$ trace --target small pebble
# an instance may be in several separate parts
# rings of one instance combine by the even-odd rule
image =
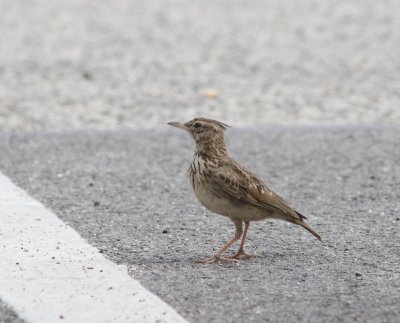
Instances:
[[[82,77],[85,79],[90,80],[92,79],[92,75],[88,72],[86,71],[82,73]]]

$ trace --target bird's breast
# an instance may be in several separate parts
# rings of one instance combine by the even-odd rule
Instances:
[[[256,221],[264,219],[268,217],[274,217],[272,213],[269,211],[234,198],[227,197],[226,194],[217,194],[218,190],[218,187],[209,187],[212,185],[216,185],[210,180],[209,176],[212,176],[209,168],[215,166],[199,158],[195,158],[189,167],[187,173],[194,192],[200,203],[209,210],[215,213],[229,217],[233,219],[241,219],[247,221]]]
[[[194,192],[200,203],[205,207],[211,211],[222,215],[231,217],[231,215],[234,210],[232,203],[228,200],[220,197],[214,193],[209,186],[212,185],[207,178],[208,171],[206,162],[200,159],[194,159],[189,167],[188,172],[188,176]]]

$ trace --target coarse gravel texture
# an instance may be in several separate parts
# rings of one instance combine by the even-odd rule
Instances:
[[[0,5],[1,16],[0,23],[0,129],[13,131],[26,130],[53,130],[82,128],[153,127],[166,121],[187,120],[198,115],[212,117],[237,125],[349,123],[400,123],[400,56],[400,2],[396,0],[355,0],[323,1],[313,0],[251,1],[211,0],[205,1],[159,0],[136,1],[130,0],[108,1],[73,0],[63,1],[31,0],[1,0]]]
[[[231,155],[261,176],[270,187],[283,196],[309,218],[308,223],[324,237],[322,244],[302,228],[283,222],[264,221],[251,224],[246,250],[260,257],[251,260],[210,265],[194,265],[191,260],[209,255],[234,235],[233,225],[227,219],[204,210],[195,199],[185,174],[194,147],[189,137],[175,129],[131,130],[120,131],[19,134],[8,133],[0,135],[0,169],[22,187],[49,207],[110,259],[128,266],[131,275],[193,322],[354,322],[398,322],[400,294],[400,231],[400,171],[399,126],[370,126],[366,127],[284,127],[229,130],[226,136]]]

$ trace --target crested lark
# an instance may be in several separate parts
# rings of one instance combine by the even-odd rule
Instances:
[[[228,260],[237,259],[243,256],[251,257],[244,252],[244,244],[250,221],[256,221],[270,218],[284,220],[302,226],[320,240],[320,236],[303,221],[307,218],[290,207],[287,202],[268,188],[257,176],[240,165],[228,156],[224,141],[224,130],[229,126],[219,121],[202,118],[196,118],[186,123],[172,122],[167,124],[184,130],[192,136],[196,144],[194,158],[188,169],[188,176],[195,194],[201,204],[211,211],[228,217],[233,221],[236,228],[235,236],[213,256],[195,262],[202,263],[212,263],[218,260]],[[233,256],[223,256],[224,252],[242,237],[239,249]]]

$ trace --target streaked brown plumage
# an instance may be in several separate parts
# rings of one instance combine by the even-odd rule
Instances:
[[[229,157],[225,147],[224,136],[224,131],[228,126],[220,121],[202,118],[196,118],[186,123],[172,122],[167,124],[187,131],[193,137],[196,147],[193,160],[188,170],[188,176],[194,191],[201,204],[211,211],[228,217],[234,222],[236,229],[235,237],[219,250],[217,254],[211,257],[197,261],[201,263],[212,263],[220,259],[225,260],[237,259],[243,256],[248,256],[243,249],[250,221],[256,221],[271,218],[284,220],[302,226],[320,240],[320,236],[304,222],[305,216],[291,208],[284,199],[272,191],[254,174]],[[231,256],[222,256],[228,248],[241,238],[242,238],[238,252]],[[243,221],[246,227],[243,232]]]

